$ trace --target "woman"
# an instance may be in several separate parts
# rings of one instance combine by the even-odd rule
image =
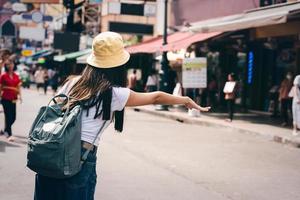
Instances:
[[[293,97],[292,107],[293,119],[293,135],[295,136],[299,135],[298,134],[297,130],[300,128],[300,90],[299,92],[300,86],[300,75],[297,75],[295,78],[293,83],[294,85],[293,89],[292,89],[294,94],[292,95]]]
[[[228,74],[228,79],[226,83],[223,92],[224,90],[225,96],[225,100],[227,101],[229,117],[230,118],[225,121],[232,122],[234,113],[235,96],[236,86],[236,81],[234,79],[234,74],[232,73],[230,74]]]
[[[152,69],[147,79],[146,86],[146,91],[148,92],[152,92],[157,91],[158,79],[156,73],[157,72],[153,69]]]
[[[122,38],[119,34],[111,32],[104,32],[95,37],[93,41],[93,52],[87,59],[87,65],[81,76],[70,79],[62,88],[58,93],[63,93],[75,98],[73,98],[70,103],[71,108],[80,100],[83,104],[82,125],[82,133],[81,137],[82,143],[82,152],[91,146],[92,150],[89,155],[80,172],[71,178],[63,179],[54,179],[36,174],[35,191],[35,200],[90,200],[94,199],[94,195],[96,183],[96,157],[97,147],[99,143],[99,136],[94,144],[92,144],[102,125],[106,128],[113,120],[115,130],[122,132],[123,128],[124,114],[124,106],[137,106],[151,104],[183,104],[190,108],[194,108],[203,111],[208,111],[210,108],[203,108],[199,106],[188,97],[176,97],[162,92],[144,93],[138,93],[126,88],[126,69],[122,66],[129,60],[130,54],[125,51]]]
[[[5,64],[5,73],[3,73],[0,77],[0,86],[1,102],[4,110],[5,120],[5,125],[4,134],[8,136],[8,141],[14,141],[14,139],[12,135],[12,126],[16,119],[16,102],[18,98],[22,101],[21,94],[20,85],[21,87],[21,81],[18,75],[14,72],[16,69],[14,62],[10,59],[8,59]]]
[[[281,106],[281,117],[282,117],[284,121],[282,124],[282,126],[287,126],[289,122],[289,118],[288,111],[292,110],[291,109],[291,106],[292,100],[288,95],[293,85],[293,76],[291,72],[287,72],[286,76],[281,83],[279,90],[279,99]]]
[[[34,74],[35,81],[37,89],[38,92],[39,90],[39,88],[44,88],[45,78],[45,74],[43,69],[42,66],[39,66],[35,73]]]

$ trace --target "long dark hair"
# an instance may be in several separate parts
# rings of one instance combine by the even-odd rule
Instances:
[[[87,115],[89,115],[89,108],[96,106],[96,112],[93,119],[95,119],[101,115],[103,120],[112,120],[111,112],[112,92],[112,87],[126,87],[126,71],[125,67],[121,66],[112,68],[105,69],[101,68],[97,68],[87,64],[79,79],[72,87],[69,92],[69,96],[75,98],[70,100],[70,106],[72,107],[81,102],[83,106],[83,108],[87,110]],[[113,113],[114,119],[114,127],[116,131],[122,132],[123,128],[124,116],[124,109],[121,111],[117,111]],[[102,105],[102,109],[100,109],[101,103]]]

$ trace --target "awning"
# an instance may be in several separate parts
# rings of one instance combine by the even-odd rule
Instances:
[[[88,49],[80,51],[67,54],[54,56],[54,61],[61,62],[62,62],[68,59],[74,59],[81,56],[91,53],[92,50],[91,49]]]
[[[192,44],[197,42],[204,41],[208,39],[221,34],[221,32],[214,32],[212,33],[200,33],[192,34],[188,37],[178,41],[172,43],[168,43],[168,44],[163,46],[162,49],[162,51],[174,51],[182,49],[186,49],[188,47]]]
[[[139,44],[127,47],[126,50],[130,53],[134,54],[135,53],[153,53],[166,51],[175,50],[179,50],[183,48],[186,48],[192,44],[196,42],[203,41],[210,38],[220,34],[219,32],[217,33],[203,33],[185,32],[175,32],[177,33],[170,34],[167,39],[168,45],[163,46],[163,39],[162,37],[158,37],[144,42]]]
[[[24,57],[26,56],[24,56],[20,58],[20,62],[28,64],[32,64],[35,63],[36,59],[37,60],[44,55],[50,54],[51,53],[52,55],[53,51],[50,49],[45,49],[38,51],[34,54],[30,56]]]
[[[182,50],[178,52],[171,52],[173,51],[167,52],[167,55],[168,61],[172,62],[181,61],[185,58],[185,55],[186,51],[184,50]],[[155,59],[159,61],[163,60],[162,59],[162,55],[160,55],[155,58]]]
[[[187,29],[192,31],[204,33],[215,32],[221,31],[224,32],[229,31],[233,31],[270,25],[283,23],[287,22],[289,16],[296,14],[299,14],[300,10],[300,2],[296,2],[294,3],[290,3],[282,4],[245,11],[244,13],[218,18],[213,19],[194,23],[191,23],[191,27],[183,29],[185,30]]]
[[[47,51],[49,52],[46,52],[38,56],[38,58],[42,58],[50,56],[56,53],[57,52],[51,51]]]

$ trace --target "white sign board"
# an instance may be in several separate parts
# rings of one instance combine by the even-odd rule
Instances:
[[[27,10],[27,5],[26,5],[22,3],[13,3],[12,6],[12,10],[16,12],[26,12]]]
[[[198,57],[200,58],[186,58],[183,60],[182,71],[182,80],[183,88],[206,88],[207,86],[207,59],[203,57]]]
[[[14,23],[26,23],[27,21],[23,19],[22,15],[18,15],[16,14],[11,16],[11,21]]]
[[[156,15],[156,4],[154,4],[146,3],[144,7],[144,16],[151,17],[157,16]]]
[[[231,81],[227,81],[224,87],[223,92],[226,93],[233,93],[236,83],[237,82]]]
[[[45,38],[45,30],[44,28],[40,28],[28,27],[21,26],[20,29],[20,33],[19,37],[22,39],[31,39],[37,41],[43,41]]]
[[[121,3],[119,2],[109,2],[108,5],[108,13],[111,14],[120,14],[121,12]]]

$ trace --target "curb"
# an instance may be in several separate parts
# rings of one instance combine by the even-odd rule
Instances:
[[[266,137],[277,143],[288,145],[293,147],[300,148],[300,138],[297,138],[289,136],[285,136],[277,135],[270,133],[265,133],[237,127],[230,126],[226,126],[222,124],[217,124],[219,123],[203,120],[199,120],[199,118],[192,118],[188,116],[179,116],[171,112],[163,111],[157,111],[144,108],[140,107],[133,107],[132,110],[149,114],[160,117],[162,117],[170,119],[183,123],[199,125],[210,127],[219,128],[224,128],[239,132],[239,133],[246,134],[258,135]]]

